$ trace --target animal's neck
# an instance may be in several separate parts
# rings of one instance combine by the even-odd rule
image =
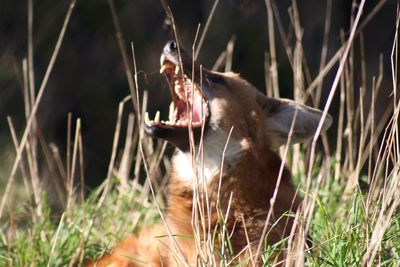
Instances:
[[[209,185],[214,179],[222,174],[229,172],[232,168],[232,166],[237,165],[239,160],[244,154],[242,144],[238,141],[233,139],[225,146],[226,140],[225,142],[221,141],[225,139],[219,135],[215,135],[217,137],[210,139],[214,141],[207,141],[202,148],[196,147],[194,155],[189,152],[178,151],[173,159],[173,177],[184,186],[191,188],[197,183]]]
[[[197,192],[202,193],[203,188],[207,187],[207,195],[209,199],[210,206],[215,206],[216,201],[226,207],[232,199],[235,201],[235,208],[247,213],[260,209],[265,211],[269,204],[269,200],[272,196],[276,186],[281,166],[281,160],[277,154],[265,148],[262,153],[256,153],[244,152],[238,157],[234,159],[225,158],[224,164],[219,163],[212,165],[215,162],[204,160],[203,165],[198,166],[199,162],[192,160],[189,153],[185,153],[179,152],[174,159],[174,167],[171,179],[169,199],[177,203],[169,203],[170,210],[177,204],[180,208],[184,208],[191,212],[192,208],[192,199],[194,190],[200,190]],[[280,201],[283,210],[289,210],[295,196],[290,183],[290,174],[285,168],[281,175],[278,198],[283,198]],[[295,200],[295,206],[297,206],[299,201]],[[224,166],[222,171],[220,166]]]

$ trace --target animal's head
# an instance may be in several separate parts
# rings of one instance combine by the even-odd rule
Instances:
[[[250,148],[268,146],[274,149],[286,143],[290,130],[293,118],[297,109],[297,114],[291,141],[295,143],[307,140],[313,136],[317,128],[322,114],[319,110],[301,105],[289,100],[267,98],[249,83],[233,73],[219,73],[208,70],[196,63],[173,41],[168,41],[164,48],[161,57],[161,72],[165,75],[170,86],[172,98],[168,121],[161,121],[158,114],[152,121],[146,115],[145,124],[145,130],[151,136],[164,139],[172,143],[183,151],[187,151],[190,147],[188,126],[191,122],[192,133],[196,144],[203,140],[205,145],[211,149],[215,146],[224,147],[232,128],[230,143],[233,139],[237,145],[234,150],[243,151]],[[330,126],[332,119],[328,115],[323,126],[324,131]]]

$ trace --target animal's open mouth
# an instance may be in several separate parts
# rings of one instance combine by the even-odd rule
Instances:
[[[206,127],[210,116],[208,102],[204,95],[200,85],[202,79],[198,79],[199,74],[195,74],[196,79],[192,79],[188,77],[191,71],[190,64],[187,60],[181,64],[178,59],[176,45],[168,42],[161,57],[161,64],[160,73],[165,75],[170,86],[172,100],[169,107],[169,112],[168,119],[165,121],[158,110],[152,120],[147,113],[145,115],[144,124],[146,132],[150,135],[157,138],[162,138],[174,144],[179,148],[183,150],[188,149],[189,141],[188,128],[192,128],[195,141],[199,141],[203,127]],[[195,69],[200,71],[200,67]]]
[[[187,128],[191,122],[192,128],[196,128],[201,127],[208,117],[209,113],[206,100],[203,95],[198,85],[190,79],[182,71],[179,65],[176,65],[170,61],[164,60],[161,67],[160,72],[166,76],[170,85],[172,98],[169,108],[169,115],[167,121],[161,120],[160,112],[158,110],[153,120],[150,119],[148,113],[146,113],[145,122],[147,126],[154,126],[174,128]]]

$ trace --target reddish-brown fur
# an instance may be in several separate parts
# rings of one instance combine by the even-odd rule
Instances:
[[[212,172],[206,183],[211,214],[209,219],[211,232],[217,227],[221,227],[218,209],[225,215],[229,211],[226,223],[234,253],[241,253],[240,259],[247,259],[252,252],[254,262],[259,262],[259,257],[254,257],[258,246],[270,206],[270,200],[274,192],[282,163],[280,158],[273,149],[285,143],[293,115],[294,107],[299,108],[298,121],[293,132],[294,142],[302,141],[313,135],[320,116],[319,111],[285,100],[268,99],[250,84],[233,73],[213,73],[223,78],[224,82],[209,83],[208,91],[212,93],[212,99],[208,99],[211,113],[208,132],[204,136],[205,163],[204,168],[217,168],[218,172]],[[190,159],[189,152],[179,152],[173,162],[167,198],[166,224],[173,238],[169,237],[165,225],[161,223],[153,228],[144,230],[137,236],[130,237],[115,248],[111,255],[105,255],[96,266],[142,266],[139,260],[155,266],[183,266],[185,262],[193,266],[198,264],[195,239],[181,236],[195,236],[192,224],[193,212],[193,190],[195,186],[195,175],[181,170],[191,164],[191,160],[183,161],[185,157]],[[292,217],[282,215],[289,211],[296,212],[301,202],[292,185],[289,171],[285,168],[283,171],[277,197],[269,223],[267,239],[268,244],[274,244],[289,235],[293,222]],[[223,171],[219,168],[225,143],[231,129],[233,130],[229,141]],[[218,193],[220,177],[222,171],[220,192]],[[204,193],[200,184],[200,194]],[[297,134],[295,128],[301,128]],[[218,241],[214,244],[218,249]],[[329,121],[324,129],[329,126]]]
[[[264,153],[257,155],[247,155],[243,157],[240,163],[222,178],[220,199],[221,210],[226,212],[231,193],[232,197],[227,225],[230,231],[235,227],[231,240],[235,252],[239,252],[248,245],[244,230],[246,226],[248,237],[255,251],[263,228],[269,207],[269,200],[272,196],[281,163],[279,157],[273,152],[265,148]],[[178,259],[174,260],[175,254],[167,251],[172,247],[163,225],[159,225],[151,231],[144,231],[138,237],[133,236],[124,241],[113,251],[112,255],[102,259],[97,266],[143,266],[136,259],[149,263],[153,266],[175,266]],[[172,173],[168,197],[168,207],[166,221],[173,235],[193,236],[193,231],[191,223],[192,217],[192,192],[180,183],[179,179]],[[284,212],[296,209],[300,203],[300,198],[296,197],[291,185],[289,172],[285,169],[274,209],[274,216],[270,223],[274,223]],[[187,260],[193,265],[196,261],[195,243],[193,239],[175,237],[175,239]],[[288,235],[291,228],[292,221],[284,218],[268,236],[269,243],[275,243]],[[216,207],[218,181],[214,180],[209,187],[211,208],[214,212],[211,219],[211,228],[215,227],[218,221]],[[245,225],[240,219],[243,214]],[[242,258],[250,256],[246,254]]]

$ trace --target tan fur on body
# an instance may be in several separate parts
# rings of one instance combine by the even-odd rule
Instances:
[[[210,73],[224,79],[223,83],[215,82],[208,85],[208,91],[212,93],[207,99],[211,115],[208,124],[208,129],[204,137],[204,163],[200,159],[192,165],[192,158],[189,152],[178,151],[174,157],[167,198],[166,223],[179,249],[172,244],[164,225],[160,224],[126,240],[116,247],[111,255],[105,255],[96,266],[144,266],[140,261],[156,266],[184,266],[183,257],[190,266],[196,266],[198,259],[192,224],[193,194],[195,188],[200,188],[200,193],[206,193],[201,190],[205,182],[211,212],[210,217],[205,219],[206,224],[210,219],[210,229],[212,233],[216,227],[221,227],[221,217],[217,211],[230,214],[225,219],[234,253],[243,252],[240,258],[245,259],[249,257],[249,248],[254,257],[258,246],[270,206],[270,200],[273,195],[281,166],[281,160],[274,150],[286,142],[295,109],[298,110],[296,123],[292,134],[292,142],[304,141],[313,135],[321,115],[320,111],[300,105],[288,100],[268,99],[249,83],[233,73]],[[288,236],[293,222],[291,217],[282,216],[290,211],[296,212],[301,202],[292,185],[289,171],[284,169],[272,215],[269,224],[267,239],[268,244],[273,244]],[[226,141],[227,145],[224,161],[224,169],[220,168]],[[330,126],[329,117],[324,129]],[[221,186],[218,192],[221,171]],[[232,133],[229,140],[227,139],[232,128]],[[214,241],[214,245],[218,248],[218,242]],[[196,145],[196,153],[200,149]],[[196,179],[201,184],[196,184]]]

